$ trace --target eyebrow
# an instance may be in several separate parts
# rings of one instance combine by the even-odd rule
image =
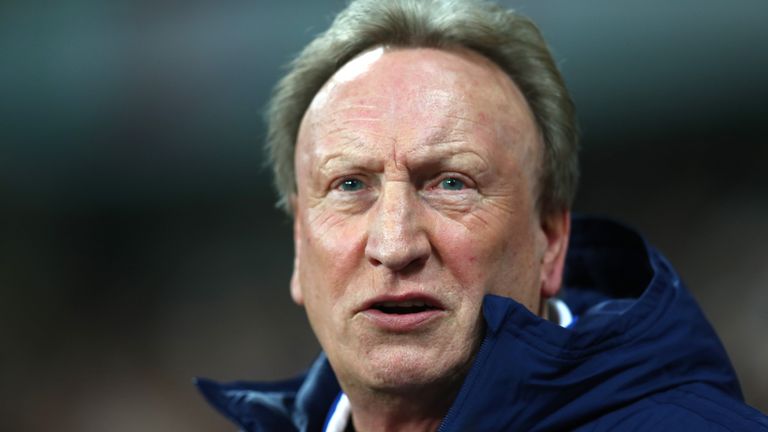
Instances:
[[[484,173],[490,171],[490,166],[487,160],[475,148],[461,145],[457,146],[451,145],[465,141],[459,140],[445,141],[433,144],[432,148],[438,147],[437,153],[433,151],[423,154],[417,151],[411,154],[408,161],[410,168],[417,169],[422,166],[451,167],[458,163],[462,165],[460,168],[468,168],[478,174]]]
[[[336,173],[342,171],[356,170],[365,171],[376,170],[382,168],[382,161],[368,154],[364,155],[352,155],[346,152],[340,151],[336,151],[323,156],[318,164],[312,167],[312,177],[321,177],[319,178],[331,177]]]
[[[381,161],[376,154],[369,151],[363,152],[351,152],[350,150],[358,148],[364,149],[367,144],[362,136],[343,128],[339,128],[329,132],[326,136],[333,134],[340,137],[333,150],[327,153],[318,152],[319,159],[315,166],[315,171],[324,174],[339,168],[349,169],[366,167],[369,170],[371,166],[380,165]],[[387,138],[390,143],[394,141],[394,138]],[[334,133],[343,130],[343,134]]]
[[[406,162],[408,172],[418,171],[426,167],[434,167],[461,168],[470,170],[479,175],[489,172],[491,167],[485,158],[471,148],[450,145],[461,140],[435,143],[428,152],[421,152],[417,150],[409,152]],[[376,154],[351,154],[347,152],[338,150],[331,153],[324,155],[314,169],[315,173],[325,176],[330,176],[336,171],[347,170],[382,171],[388,162],[386,158],[382,159]],[[439,151],[433,151],[436,146]]]

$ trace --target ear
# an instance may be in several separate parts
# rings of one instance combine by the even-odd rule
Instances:
[[[296,203],[296,195],[291,195],[291,206],[293,210],[293,229],[294,251],[294,263],[290,286],[290,293],[293,300],[297,305],[304,306],[304,298],[300,283],[299,272],[300,266],[301,244],[301,239],[302,235],[301,230],[300,216]]]
[[[546,239],[546,247],[542,257],[540,283],[541,281],[541,294],[542,298],[549,298],[553,297],[557,294],[561,287],[570,231],[570,211],[563,210],[541,217],[541,227]]]

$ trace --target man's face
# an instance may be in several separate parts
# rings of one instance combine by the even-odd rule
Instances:
[[[460,377],[468,368],[482,334],[481,302],[487,293],[511,297],[535,312],[539,310],[542,287],[551,272],[552,242],[536,210],[537,183],[543,148],[531,113],[521,92],[497,66],[478,54],[466,50],[408,49],[395,50],[379,48],[357,57],[340,69],[315,97],[303,119],[297,143],[295,160],[298,192],[294,198],[296,262],[291,292],[296,303],[305,305],[311,325],[346,392],[351,386],[384,391],[399,391]]]

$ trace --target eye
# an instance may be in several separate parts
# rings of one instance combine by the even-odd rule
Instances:
[[[453,177],[448,177],[441,180],[439,184],[439,188],[446,190],[461,190],[465,188],[465,183],[461,180],[457,178]]]
[[[362,190],[366,186],[361,180],[354,178],[347,178],[342,180],[337,187],[341,190],[351,192]]]

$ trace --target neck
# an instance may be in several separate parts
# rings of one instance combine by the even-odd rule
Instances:
[[[442,386],[439,390],[432,387],[428,390],[420,389],[414,389],[396,394],[365,392],[356,392],[348,393],[351,407],[354,430],[360,432],[398,431],[411,432],[417,432],[436,431],[459,390],[460,382],[453,386]]]

